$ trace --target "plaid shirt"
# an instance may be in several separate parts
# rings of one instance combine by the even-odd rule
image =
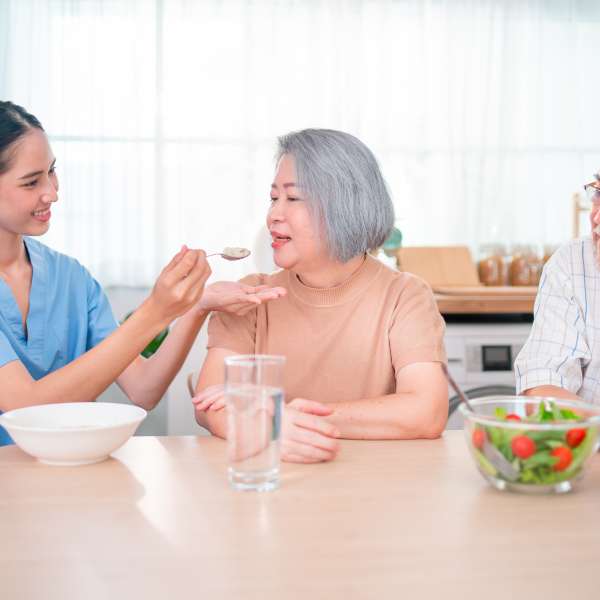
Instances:
[[[534,309],[534,322],[528,339],[515,361],[516,388],[518,393],[537,386],[554,385],[568,390],[591,402],[600,403],[600,269],[596,262],[592,240],[588,238],[575,240],[559,248],[545,266],[540,283]]]

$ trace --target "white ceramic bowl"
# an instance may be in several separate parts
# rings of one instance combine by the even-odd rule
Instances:
[[[79,465],[96,463],[106,459],[110,453],[122,446],[133,434],[147,414],[145,410],[137,406],[112,403],[90,402],[39,405],[13,410],[0,415],[0,423],[8,432],[14,441],[23,451],[45,463],[55,465]]]

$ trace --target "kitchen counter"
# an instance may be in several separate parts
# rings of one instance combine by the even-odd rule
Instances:
[[[233,492],[227,485],[225,443],[220,439],[200,437],[135,437],[105,462],[85,467],[50,467],[37,462],[14,447],[0,448],[0,597],[4,599],[92,599],[125,598],[291,599],[476,598],[590,598],[600,586],[597,568],[600,552],[600,457],[596,456],[577,492],[561,496],[528,496],[497,492],[487,485],[472,465],[461,432],[453,431],[434,441],[374,442],[345,441],[336,462],[312,465],[284,465],[281,490],[270,493]]]
[[[478,314],[482,315],[491,314],[515,314],[532,315],[538,287],[520,287],[516,286],[488,287],[483,286],[475,287],[458,286],[453,288],[445,287],[433,287],[434,294],[440,313],[448,315]]]

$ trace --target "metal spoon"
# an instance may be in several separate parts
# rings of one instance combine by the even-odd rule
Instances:
[[[516,481],[519,477],[519,473],[505,457],[486,437],[483,448],[483,453],[493,466],[509,481]],[[448,382],[463,403],[464,402],[471,412],[476,413],[467,397],[455,381],[449,372],[445,363],[442,363],[442,368]]]
[[[509,481],[516,481],[519,477],[519,473],[500,451],[492,444],[486,438],[483,447],[483,453],[490,462],[503,476],[503,477]]]
[[[446,377],[448,382],[458,396],[462,402],[464,402],[471,412],[475,412],[467,397],[455,381],[452,376],[449,372],[445,363],[441,363],[443,371]]]
[[[234,261],[243,259],[249,256],[251,253],[249,249],[238,247],[226,247],[222,252],[218,253],[212,253],[207,255],[207,258],[213,256],[220,255],[224,260]]]

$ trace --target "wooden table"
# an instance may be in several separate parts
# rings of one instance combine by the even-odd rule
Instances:
[[[600,457],[596,457],[579,490],[569,495],[536,497],[493,491],[473,468],[460,432],[447,432],[441,440],[398,442],[344,442],[338,459],[330,464],[284,466],[282,489],[271,493],[233,492],[225,480],[225,442],[211,438],[181,437],[133,437],[112,459],[92,466],[72,468],[43,466],[13,447],[0,448],[0,599],[77,599],[244,599],[466,598],[511,600],[515,598],[559,598],[588,599],[600,589]]]

